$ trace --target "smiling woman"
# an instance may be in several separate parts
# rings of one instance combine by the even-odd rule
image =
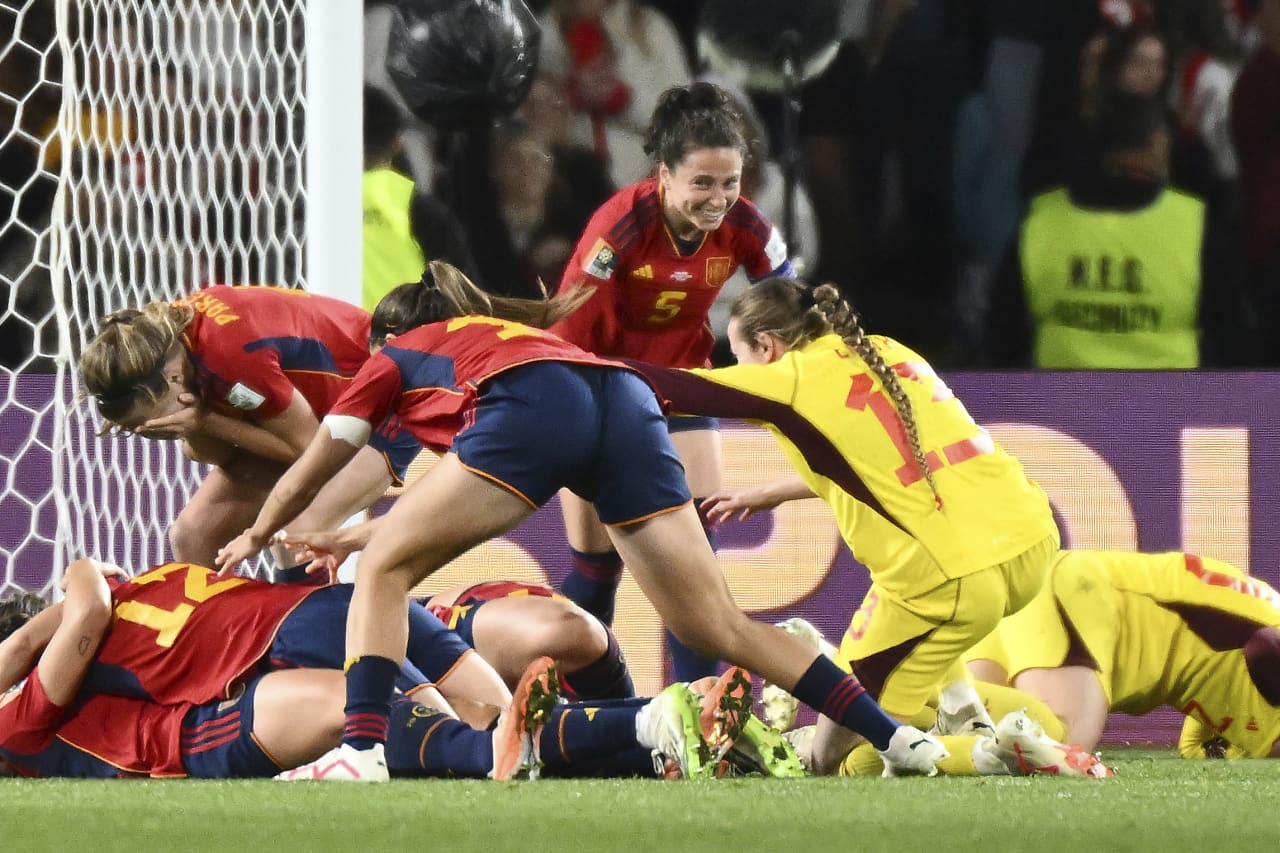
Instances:
[[[168,531],[175,559],[210,565],[218,546],[251,522],[278,475],[305,449],[322,418],[368,356],[369,315],[353,305],[301,291],[267,287],[232,287],[217,285],[172,303],[158,302],[109,314],[81,358],[82,379],[109,431],[113,428],[155,440],[179,440],[190,457],[214,466]],[[417,441],[378,436],[331,490],[312,505],[309,520],[320,526],[337,523],[375,500],[418,452]],[[278,566],[291,566],[294,561],[282,552],[275,554]]]
[[[629,357],[673,367],[705,366],[714,345],[707,316],[724,282],[741,266],[753,282],[771,275],[792,276],[785,243],[777,230],[740,191],[747,145],[740,116],[727,93],[709,82],[669,88],[660,97],[645,136],[644,150],[655,161],[655,176],[620,190],[593,215],[564,274],[561,290],[585,280],[597,288],[590,301],[551,330],[588,351],[603,355]],[[590,506],[568,492],[561,495],[572,566],[562,589],[564,594],[608,624],[623,564]],[[668,426],[694,496],[715,493],[721,482],[721,453],[717,422],[704,418],[671,418]],[[677,680],[692,680],[715,671],[714,663],[684,649],[668,635]],[[714,534],[703,526],[714,548]]]

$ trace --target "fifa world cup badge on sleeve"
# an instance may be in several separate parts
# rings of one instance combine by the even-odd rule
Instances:
[[[587,261],[583,268],[586,273],[594,277],[607,280],[611,278],[617,261],[616,251],[601,238],[596,241],[588,255]]]
[[[241,383],[237,382],[228,392],[226,396],[226,402],[235,408],[247,411],[251,411],[257,408],[265,401],[265,397]]]

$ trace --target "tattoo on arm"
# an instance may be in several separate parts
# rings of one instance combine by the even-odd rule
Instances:
[[[91,637],[87,636],[82,636],[79,641],[78,648],[78,652],[80,656],[84,656],[89,653],[93,645],[93,641]]]

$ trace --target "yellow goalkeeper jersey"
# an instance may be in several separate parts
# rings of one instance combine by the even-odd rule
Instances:
[[[1005,562],[1057,533],[1047,498],[1037,485],[1027,479],[1020,463],[995,443],[921,356],[890,338],[872,337],[873,343],[896,374],[910,402],[919,436],[941,500],[941,508],[916,462],[895,403],[871,368],[834,333],[793,351],[771,364],[682,371],[643,369],[676,413],[745,419],[762,424],[776,436],[789,459],[811,489],[831,506],[845,541],[879,586],[906,599],[953,579]]]

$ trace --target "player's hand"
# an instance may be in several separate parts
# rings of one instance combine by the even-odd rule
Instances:
[[[719,524],[737,515],[738,520],[745,520],[760,511],[774,508],[784,501],[772,494],[760,485],[733,490],[723,490],[712,494],[705,498],[700,505],[703,512],[710,521]]]
[[[283,543],[290,549],[296,563],[306,559],[310,561],[305,570],[307,574],[323,571],[327,571],[331,582],[336,582],[337,572],[340,567],[354,550],[342,541],[341,531],[314,531],[316,532],[286,533],[283,537]]]
[[[189,392],[181,392],[176,399],[181,407],[169,414],[148,420],[138,427],[136,432],[147,438],[157,440],[177,440],[200,434],[204,428],[205,411],[197,396]]]
[[[218,570],[218,575],[223,576],[232,572],[242,561],[256,555],[265,547],[267,543],[254,535],[252,528],[247,528],[244,532],[220,549],[215,558],[215,565]]]

